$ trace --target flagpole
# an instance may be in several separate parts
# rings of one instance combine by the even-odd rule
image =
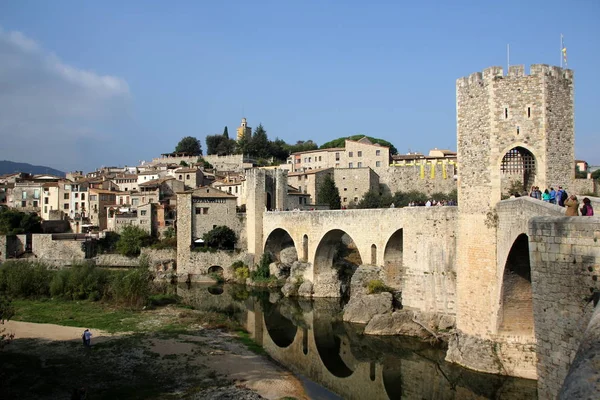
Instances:
[[[563,68],[563,34],[561,34],[560,37],[560,67]]]

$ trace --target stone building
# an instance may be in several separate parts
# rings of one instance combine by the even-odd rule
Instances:
[[[239,238],[242,227],[236,212],[236,198],[237,197],[208,186],[191,190],[179,192],[177,201],[178,203],[177,209],[178,221],[186,221],[191,223],[186,234],[189,235],[185,241],[188,245],[192,244],[190,240],[194,240],[200,238],[215,227],[224,225],[234,230]],[[178,222],[178,231],[187,229]]]
[[[132,174],[124,173],[122,174],[117,174],[112,180],[118,188],[118,190],[127,192],[128,191],[138,191],[139,189],[138,174]]]
[[[89,191],[89,215],[90,223],[95,226],[98,226],[101,231],[107,229],[107,216],[108,214],[107,209],[111,206],[116,205],[116,192],[108,190],[91,188]]]
[[[350,140],[345,140],[345,148],[338,148],[320,149],[309,151],[293,153],[288,159],[287,164],[291,166],[291,171],[295,172],[313,169],[338,168],[360,168],[364,167],[377,168],[388,166],[390,159],[390,152],[388,147],[377,144],[373,144],[368,138],[364,137],[358,141]]]
[[[204,185],[204,175],[201,169],[193,167],[184,167],[176,169],[172,172],[173,176],[179,181],[183,182],[186,190],[193,189]]]
[[[289,185],[297,188],[300,193],[304,193],[310,195],[312,204],[317,204],[317,193],[319,188],[326,176],[333,176],[334,172],[334,168],[325,168],[321,169],[313,169],[297,172],[292,172],[287,175]]]
[[[368,191],[379,191],[380,182],[378,174],[370,168],[366,168],[338,168],[333,170],[333,175],[335,184],[338,189],[340,195],[342,207],[346,207],[352,204],[357,204]]]
[[[561,185],[567,188],[574,178],[573,71],[545,65],[532,65],[529,75],[524,74],[524,66],[511,66],[506,77],[501,67],[492,67],[457,80],[457,129],[459,173],[458,181],[459,208],[457,246],[457,328],[461,337],[456,343],[470,343],[469,351],[475,358],[479,354],[473,343],[492,339],[499,341],[502,319],[501,304],[503,285],[504,268],[498,267],[499,250],[497,237],[502,231],[497,228],[496,205],[501,199],[502,192],[511,182],[519,181],[524,189],[534,184],[542,188]],[[520,296],[531,297],[531,277],[524,276]],[[527,344],[527,337],[522,343]]]

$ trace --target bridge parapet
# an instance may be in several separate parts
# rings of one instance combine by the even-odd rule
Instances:
[[[538,394],[539,398],[556,398],[583,337],[584,331],[593,313],[592,297],[595,292],[600,290],[600,283],[598,279],[600,272],[600,217],[534,217],[529,222],[529,233],[535,331],[537,350]]]

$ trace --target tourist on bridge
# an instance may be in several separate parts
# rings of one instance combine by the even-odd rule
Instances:
[[[564,203],[568,198],[569,197],[567,192],[561,187],[563,186],[559,186],[559,189],[557,194],[558,204],[559,205],[563,207],[564,207]]]
[[[552,204],[556,204],[556,192],[554,188],[552,187],[551,186],[550,195],[550,201],[548,201]]]
[[[542,195],[542,200],[545,202],[550,202],[550,194],[548,190],[549,189],[545,189],[544,193]]]
[[[577,216],[579,215],[578,211],[578,207],[579,203],[576,196],[575,195],[571,195],[565,202],[565,207],[566,205],[567,209],[565,213],[566,216]]]
[[[594,214],[593,208],[591,204],[591,202],[589,198],[585,197],[583,200],[583,206],[581,209],[581,215],[584,216],[593,216]]]

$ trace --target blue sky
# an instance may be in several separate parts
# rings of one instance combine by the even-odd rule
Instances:
[[[311,139],[320,144],[338,137],[361,133],[391,141],[400,152],[427,151],[432,147],[456,149],[455,79],[494,65],[506,65],[506,44],[511,43],[511,64],[560,63],[560,33],[564,33],[570,68],[575,70],[576,157],[600,165],[600,135],[597,116],[600,105],[600,82],[597,71],[600,64],[600,1],[422,1],[418,2],[382,1],[104,1],[100,2],[19,0],[0,3],[0,159],[28,162],[68,170],[92,170],[102,165],[132,165],[173,150],[180,138],[192,135],[204,141],[205,135],[221,133],[226,125],[232,135],[244,115],[252,128],[262,122],[271,140],[278,137],[290,143]]]

